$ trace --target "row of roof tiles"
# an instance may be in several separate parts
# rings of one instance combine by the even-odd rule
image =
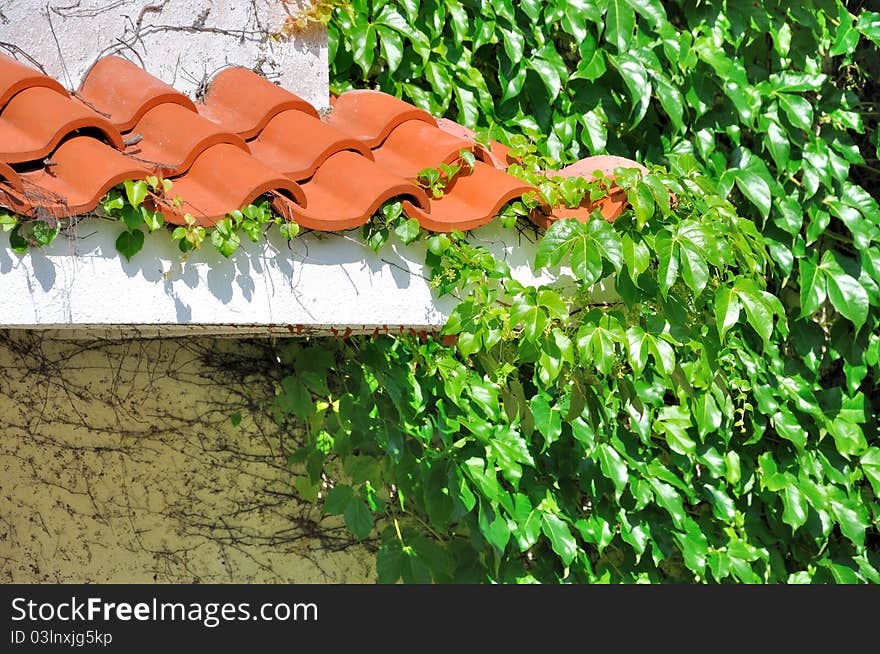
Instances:
[[[187,213],[206,226],[266,194],[273,194],[276,210],[307,228],[331,231],[356,227],[365,223],[383,203],[393,198],[403,199],[404,212],[430,231],[471,230],[490,221],[504,204],[536,189],[506,172],[509,148],[494,141],[490,149],[477,144],[470,130],[379,91],[355,90],[341,94],[324,120],[310,103],[245,68],[227,68],[216,76],[199,104],[125,59],[113,55],[97,61],[76,93],[71,94],[55,80],[0,53],[0,203],[23,215],[73,216],[94,210],[108,190],[124,181],[160,175],[173,181],[173,193],[182,203],[156,198],[157,207],[171,223],[182,224]],[[420,170],[456,160],[462,148],[474,152],[477,161],[471,173],[455,176],[440,199],[430,198],[414,180]],[[597,168],[609,174],[613,165],[636,165],[630,161],[604,157],[585,160],[559,173],[589,176]],[[619,197],[601,208],[609,219],[620,213],[626,198]],[[541,224],[562,216],[557,209],[535,219]],[[567,213],[585,217],[591,206]]]

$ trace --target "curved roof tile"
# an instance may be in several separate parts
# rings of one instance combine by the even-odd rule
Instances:
[[[373,153],[377,163],[392,172],[403,177],[415,178],[422,169],[436,167],[441,163],[450,164],[459,158],[461,149],[472,151],[472,145],[468,142],[450,134],[429,123],[419,120],[408,120],[393,128],[383,143]],[[420,144],[420,147],[413,147],[414,143]]]
[[[175,103],[165,103],[148,110],[135,126],[133,132],[142,138],[127,151],[130,155],[142,161],[164,176],[179,175],[186,171],[200,154],[210,147],[220,143],[227,143],[249,153],[249,148],[243,139],[235,134],[221,129],[213,122]]]
[[[274,116],[255,139],[249,142],[252,153],[264,163],[283,172],[295,180],[302,181],[312,176],[329,156],[344,150],[352,150],[369,159],[373,159],[373,152],[361,142],[353,138],[313,116],[297,110],[288,110]]]
[[[116,56],[108,56],[99,60],[89,71],[81,85],[77,95],[94,110],[107,116],[118,129],[123,132],[130,130],[148,110],[163,103],[176,103],[195,112],[195,104],[187,97],[170,86],[124,58]]]
[[[255,138],[272,118],[283,111],[296,110],[318,117],[317,111],[303,99],[249,70],[241,67],[233,67],[221,71],[213,80],[208,88],[204,104],[198,105],[198,111],[204,116],[246,139]]]
[[[504,171],[510,160],[508,147],[493,141],[489,150],[475,142],[474,132],[446,118],[439,121],[425,111],[385,93],[367,90],[348,91],[333,100],[333,110],[325,121],[306,101],[245,68],[229,68],[214,77],[203,104],[198,104],[125,59],[111,55],[95,63],[74,99],[56,81],[0,54],[0,203],[22,214],[74,215],[94,210],[108,189],[124,181],[159,173],[172,179],[171,195],[181,198],[179,207],[171,198],[154,199],[170,223],[183,224],[187,213],[206,226],[266,194],[272,194],[277,209],[309,229],[338,230],[361,226],[389,199],[403,198],[405,212],[433,231],[467,230],[489,222],[505,203],[536,189]],[[455,176],[440,199],[430,199],[413,179],[422,169],[456,161],[462,149],[470,149],[479,159],[474,169]],[[617,166],[637,163],[605,157],[602,161],[591,157],[557,173],[590,177],[597,168],[607,175]],[[586,220],[594,207],[588,204],[574,210],[536,212],[531,218],[542,226],[568,214]],[[626,195],[613,190],[600,208],[610,220],[626,208]]]
[[[457,230],[465,231],[484,225],[491,221],[505,204],[531,191],[536,191],[534,187],[483,162],[477,162],[470,174],[459,175],[441,198],[432,200],[430,212],[425,211],[408,202],[404,203],[404,209],[407,214],[417,219],[422,226],[433,231],[446,232]]]
[[[108,120],[79,103],[46,87],[30,87],[16,94],[0,111],[0,160],[9,163],[19,163],[41,159],[50,154],[66,135],[81,129],[90,128],[100,131],[109,143],[120,150],[124,148],[122,136]]]
[[[303,184],[308,204],[304,207],[290,207],[294,219],[304,227],[328,231],[347,229],[357,227],[366,223],[384,202],[400,196],[407,198],[407,203],[427,209],[430,203],[424,191],[411,182],[388,172],[373,162],[354,152],[341,151],[328,158],[310,181]]]
[[[39,207],[58,217],[74,216],[94,210],[107,192],[115,186],[127,180],[143,179],[151,173],[129,157],[96,139],[86,136],[76,136],[65,141],[52,154],[53,164],[41,169],[19,175],[24,184],[27,201],[32,207]]]
[[[0,109],[4,106],[13,96],[25,89],[36,87],[48,88],[63,96],[67,96],[68,92],[61,84],[52,78],[33,69],[4,54],[0,53]]]
[[[182,205],[176,208],[172,203],[165,203],[161,209],[166,220],[174,224],[185,224],[185,214],[191,214],[199,224],[207,226],[215,223],[233,211],[251,203],[264,194],[274,191],[288,196],[299,204],[306,204],[306,197],[301,187],[293,180],[266,166],[239,147],[226,143],[220,143],[209,148],[199,155],[186,174],[173,179],[171,195],[181,197]]]
[[[335,99],[332,111],[328,117],[327,122],[373,148],[380,145],[396,126],[410,120],[420,120],[436,127],[437,120],[427,112],[395,97],[378,91],[366,90],[352,90],[342,94]]]

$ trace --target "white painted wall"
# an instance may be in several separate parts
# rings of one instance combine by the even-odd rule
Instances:
[[[92,64],[102,55],[119,54],[141,65],[148,71],[183,92],[192,95],[219,70],[228,65],[240,65],[253,68],[320,108],[328,107],[328,67],[326,30],[320,25],[292,38],[276,38],[288,15],[309,4],[309,0],[1,0],[0,5],[0,50],[32,65],[37,64],[71,90],[76,89]]]
[[[354,332],[369,333],[376,328],[440,329],[456,302],[454,297],[436,298],[423,271],[424,245],[392,242],[375,253],[363,242],[359,230],[343,233],[308,232],[288,242],[273,232],[268,240],[255,244],[245,238],[242,248],[226,260],[210,244],[184,258],[166,232],[147,235],[144,249],[128,262],[114,249],[120,226],[107,220],[89,219],[78,224],[76,235],[58,237],[50,247],[20,255],[10,251],[8,234],[0,235],[0,326],[55,329],[133,326],[141,335],[175,334],[175,325],[189,333],[272,333],[296,335],[296,326],[302,325],[304,334],[324,334],[351,328]],[[564,284],[571,280],[566,270],[533,277],[529,264],[535,256],[533,236],[505,229],[497,222],[473,232],[472,243],[485,245],[492,253],[508,262],[521,282]],[[613,296],[598,288],[594,299],[601,302]]]

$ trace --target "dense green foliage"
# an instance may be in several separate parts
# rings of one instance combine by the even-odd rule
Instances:
[[[876,123],[880,14],[841,2],[763,3],[728,2],[439,0],[356,0],[336,11],[330,24],[333,85],[337,88],[372,85],[509,141],[514,134],[530,135],[546,157],[563,161],[608,151],[659,166],[647,178],[623,177],[633,208],[614,223],[558,221],[541,241],[536,267],[570,265],[575,281],[564,275],[551,287],[524,287],[510,277],[505,265],[460,235],[430,237],[428,261],[438,293],[457,291],[466,297],[447,325],[456,347],[406,337],[289,346],[284,354],[293,371],[279,390],[277,411],[308,423],[310,439],[291,459],[307,463],[299,489],[313,498],[330,479],[325,511],[341,515],[360,539],[381,525],[380,580],[880,582],[880,445],[877,416],[880,352],[880,223]],[[599,281],[612,286],[621,297],[617,304],[590,305],[589,289]]]

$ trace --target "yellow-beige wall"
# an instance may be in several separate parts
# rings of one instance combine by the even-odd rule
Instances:
[[[273,378],[279,376],[268,339],[247,341],[206,337],[112,340],[63,340],[34,332],[0,332],[0,582],[368,582],[374,579],[374,555],[367,546],[353,543],[338,523],[323,518],[318,508],[297,499],[284,450],[295,437],[274,423],[265,409],[273,394]],[[233,428],[229,415],[240,411],[243,423]]]

